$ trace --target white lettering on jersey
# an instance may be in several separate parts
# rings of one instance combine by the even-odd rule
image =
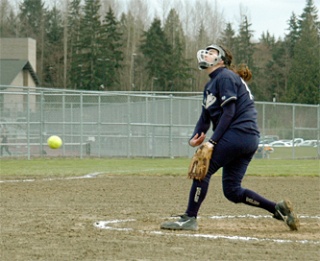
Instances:
[[[215,95],[214,97],[211,93],[207,95],[205,104],[205,108],[208,109],[211,105],[215,103],[216,99]]]
[[[249,94],[250,99],[253,100],[254,97],[251,92],[245,81],[241,78],[242,83],[244,84]]]

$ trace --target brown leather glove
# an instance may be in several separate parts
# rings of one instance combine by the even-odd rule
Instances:
[[[203,180],[205,177],[208,171],[213,150],[214,146],[211,142],[206,142],[197,149],[191,160],[188,172],[188,176],[190,179]]]

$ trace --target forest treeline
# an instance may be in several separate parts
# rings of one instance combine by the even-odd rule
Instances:
[[[199,72],[195,52],[213,43],[222,44],[232,51],[235,65],[243,63],[247,64],[254,74],[249,85],[257,101],[272,101],[296,103],[319,104],[320,82],[320,23],[318,19],[318,11],[313,0],[307,0],[301,15],[293,13],[288,19],[288,27],[283,36],[277,39],[267,31],[263,33],[257,41],[253,39],[252,25],[248,19],[247,15],[240,12],[241,20],[235,29],[231,22],[224,20],[222,13],[218,11],[217,2],[210,4],[206,1],[197,0],[194,6],[183,1],[157,0],[162,10],[162,16],[157,14],[151,15],[149,1],[139,0],[129,0],[125,11],[116,0],[69,0],[56,2],[48,7],[43,0],[21,0],[16,7],[8,0],[2,0],[0,4],[0,34],[2,38],[16,38],[30,37],[37,41],[37,73],[42,87],[50,87],[83,90],[107,91],[202,91],[208,76]]]

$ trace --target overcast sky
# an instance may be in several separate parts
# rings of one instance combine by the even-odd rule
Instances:
[[[261,34],[268,31],[277,38],[282,37],[287,33],[288,22],[293,12],[298,16],[302,15],[303,10],[306,5],[307,0],[217,0],[219,10],[222,11],[225,16],[226,21],[232,23],[234,30],[237,30],[240,22],[240,9],[248,16],[250,24],[252,24],[251,29],[254,30],[254,38],[256,39],[260,38]],[[318,18],[320,18],[320,0],[313,0],[314,3],[318,11]],[[146,0],[150,6],[156,5],[160,2],[156,0]],[[130,0],[117,0],[120,4],[125,5]],[[59,0],[43,0],[47,3],[59,2]],[[185,2],[194,3],[197,1],[195,0],[181,0]],[[214,5],[216,0],[203,0],[213,4]],[[126,9],[124,5],[124,9]],[[20,1],[22,0],[15,0]]]
[[[219,4],[228,21],[232,23],[236,26],[240,25],[239,24],[240,12],[240,6],[245,10],[250,20],[249,20],[252,24],[252,28],[255,32],[255,38],[259,38],[263,32],[270,31],[268,32],[276,37],[283,37],[285,33],[289,33],[286,29],[288,28],[288,22],[293,12],[299,17],[303,12],[303,10],[306,5],[306,0],[221,0]],[[319,19],[320,4],[320,0],[313,0],[315,5],[318,10],[318,17]],[[187,0],[192,1],[194,0]]]
[[[240,10],[247,15],[251,24],[252,24],[251,29],[254,30],[254,38],[256,39],[260,38],[261,34],[268,31],[277,38],[282,37],[287,34],[288,22],[293,12],[299,17],[302,14],[307,2],[306,0],[217,0],[218,6],[218,10],[224,13],[226,21],[232,23],[234,30],[237,30],[240,23]],[[320,18],[320,0],[313,0],[314,3],[318,11],[318,18]],[[145,0],[152,5],[158,2],[157,0]],[[195,3],[197,0],[183,0],[184,2]],[[214,4],[215,4],[215,0],[202,0]],[[127,0],[117,0],[120,1],[129,1]]]

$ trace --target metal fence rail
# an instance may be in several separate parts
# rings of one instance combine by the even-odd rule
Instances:
[[[190,157],[195,150],[187,144],[201,111],[201,93],[176,93],[106,92],[94,92],[39,88],[29,88],[6,86],[0,86],[0,121],[2,132],[5,127],[8,137],[8,141],[5,145],[9,147],[10,155],[1,147],[2,157],[10,156],[21,157],[52,157],[56,156],[75,157],[170,157]],[[294,140],[298,138],[319,141],[320,119],[320,105],[285,104],[280,103],[256,102],[260,130],[262,140],[271,136],[281,139]],[[319,158],[319,142],[317,146],[303,147],[275,147],[273,153],[263,154],[262,158]],[[45,142],[50,135],[59,135],[64,143],[61,149],[55,150],[49,149]]]

